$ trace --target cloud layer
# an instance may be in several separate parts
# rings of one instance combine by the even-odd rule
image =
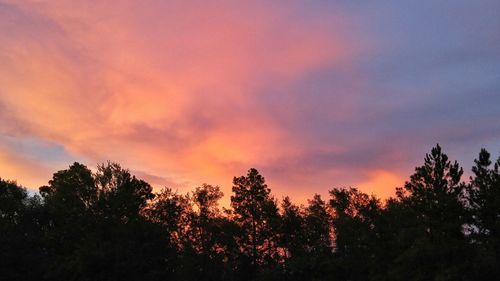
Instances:
[[[193,1],[7,1],[0,4],[0,137],[0,175],[32,187],[46,183],[53,171],[63,168],[72,161],[82,161],[91,165],[110,159],[121,163],[154,184],[172,186],[184,191],[201,182],[220,184],[229,194],[232,177],[244,173],[250,166],[260,169],[278,195],[289,194],[302,201],[316,192],[323,193],[332,186],[356,185],[368,192],[388,196],[395,185],[401,184],[431,146],[438,142],[454,157],[468,165],[482,145],[497,153],[499,145],[500,65],[499,5],[497,1],[440,3],[422,1],[412,7],[401,4],[354,4],[348,1],[304,3],[300,1],[275,2]]]

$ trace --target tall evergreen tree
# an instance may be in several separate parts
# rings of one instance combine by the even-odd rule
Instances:
[[[447,155],[442,152],[441,148],[438,144],[424,159],[424,165],[416,168],[414,173],[404,187],[397,190],[397,196],[403,206],[409,210],[407,220],[414,225],[406,225],[411,229],[411,233],[405,232],[407,242],[406,249],[400,254],[394,269],[397,276],[410,280],[461,280],[466,274],[465,264],[461,259],[468,256],[464,253],[467,243],[463,230],[465,222],[465,211],[463,203],[464,185],[460,182],[463,170],[456,161],[452,164]]]
[[[263,264],[266,260],[276,254],[275,250],[277,245],[274,233],[275,222],[278,215],[278,211],[276,203],[270,194],[270,190],[265,183],[265,179],[257,170],[252,168],[248,172],[246,176],[236,177],[233,180],[233,194],[231,197],[231,205],[234,211],[234,219],[238,223],[242,230],[242,235],[240,238],[240,246],[243,251],[243,258],[249,258],[249,276],[255,276],[259,264]]]
[[[500,274],[500,270],[497,265],[500,264],[500,176],[499,172],[500,164],[500,158],[493,164],[490,159],[490,155],[485,149],[481,149],[478,159],[474,159],[475,165],[472,169],[473,175],[468,186],[469,200],[469,205],[473,220],[471,229],[474,245],[477,250],[477,259],[475,263],[475,271],[478,279],[494,279]]]
[[[482,149],[479,155],[478,159],[474,160],[475,165],[472,169],[473,175],[471,178],[469,191],[470,195],[470,205],[474,213],[474,223],[482,237],[485,239],[484,243],[489,243],[488,238],[492,238],[496,239],[500,238],[500,176],[499,172],[500,162],[500,157],[493,166],[491,165],[490,154],[484,149]]]

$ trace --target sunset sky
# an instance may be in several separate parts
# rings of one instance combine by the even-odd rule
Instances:
[[[401,186],[434,144],[440,143],[447,154],[469,170],[481,147],[486,147],[496,158],[500,150],[500,5],[499,0],[465,1],[205,1],[126,1],[0,1],[0,177],[15,180],[33,190],[46,183],[54,172],[78,160],[92,168],[106,160],[118,162],[156,187],[167,186],[185,192],[204,182],[221,186],[229,196],[233,176],[243,175],[252,166],[262,172],[277,198],[285,194],[302,203],[316,193],[325,194],[331,187],[356,186],[366,192],[384,197],[391,195],[395,186]]]

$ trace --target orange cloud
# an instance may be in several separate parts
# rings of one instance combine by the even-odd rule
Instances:
[[[8,130],[20,137],[33,136],[60,144],[75,158],[98,162],[112,159],[160,183],[167,182],[180,186],[204,182],[223,183],[228,195],[231,178],[252,166],[265,166],[307,151],[307,136],[298,136],[296,131],[286,127],[276,114],[286,112],[295,118],[302,118],[293,108],[267,108],[264,102],[275,93],[263,90],[265,85],[293,83],[311,72],[329,65],[348,69],[352,55],[359,49],[344,36],[349,32],[334,25],[349,19],[339,13],[331,16],[336,21],[310,16],[298,23],[289,18],[301,8],[294,5],[279,6],[263,2],[235,3],[228,1],[218,4],[202,2],[168,1],[147,1],[95,2],[81,1],[15,2],[4,7],[0,28],[10,31],[0,39],[2,64],[0,68],[0,105],[10,109],[9,118],[17,121]],[[8,176],[22,180],[28,175],[14,163],[18,161],[4,156],[0,161]],[[293,183],[289,186],[301,186],[332,178],[334,167],[326,171],[308,169],[318,179]],[[373,177],[372,182],[381,185],[383,180],[396,181],[389,173]],[[29,178],[25,183],[36,187],[47,181],[45,177],[37,181]],[[275,180],[283,186],[277,189],[286,192],[287,179]],[[331,118],[346,118],[332,111]],[[285,99],[295,93],[280,93]]]
[[[362,191],[369,194],[374,194],[381,198],[385,198],[394,197],[396,187],[401,187],[405,184],[405,179],[399,175],[389,171],[381,170],[375,170],[368,173],[368,179],[357,184],[357,187]]]

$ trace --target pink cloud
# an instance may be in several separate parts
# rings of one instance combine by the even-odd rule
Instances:
[[[339,12],[326,18],[310,16],[298,22],[290,18],[302,8],[295,5],[280,6],[257,1],[244,4],[225,1],[215,3],[175,1],[121,1],[119,6],[112,2],[64,1],[38,2],[18,2],[4,7],[0,27],[11,31],[0,39],[2,65],[0,69],[0,103],[10,110],[9,118],[24,126],[9,129],[22,136],[34,136],[60,144],[76,158],[99,162],[109,159],[119,162],[160,184],[167,182],[179,186],[207,182],[224,185],[226,195],[232,178],[252,166],[268,166],[284,159],[301,158],[315,143],[314,138],[283,126],[283,114],[294,120],[302,117],[303,106],[269,109],[263,105],[272,93],[260,90],[262,85],[277,82],[288,85],[316,70],[332,66],[351,74],[351,60],[364,49],[350,41],[352,35],[342,27],[348,26],[349,18]],[[327,181],[343,173],[339,167],[303,167],[309,171],[307,177],[286,176],[294,168],[285,169],[280,179],[269,179],[280,193],[291,191],[300,198],[300,192],[294,189]],[[6,176],[22,179],[28,175],[14,163],[23,162],[5,155],[0,161],[1,167],[10,167]],[[355,114],[350,111],[357,101],[354,94],[352,100],[346,99],[342,101],[345,106],[329,113],[327,117],[332,120],[341,120]],[[354,77],[345,81],[353,91],[363,83]],[[330,144],[325,148],[330,152],[342,149],[341,145]],[[44,183],[29,179],[29,184]],[[279,94],[294,96],[292,92]]]

